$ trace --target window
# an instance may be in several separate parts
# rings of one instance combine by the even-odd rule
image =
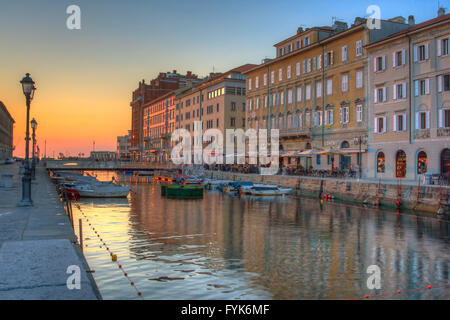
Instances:
[[[419,45],[414,46],[414,60],[415,62],[419,62],[423,61],[428,60],[429,56],[429,47],[428,42],[427,44]]]
[[[401,66],[406,64],[406,50],[403,49],[403,50],[398,51],[393,53],[393,67],[396,67]]]
[[[302,87],[297,87],[297,101],[302,101]]]
[[[311,72],[311,59],[308,59],[306,62],[306,72],[309,73]]]
[[[450,128],[450,109],[441,109],[439,112],[439,127],[442,128]]]
[[[283,105],[284,105],[284,91],[281,91],[279,96],[280,98],[280,104]]]
[[[357,57],[362,56],[363,52],[362,40],[360,40],[356,42],[356,55]]]
[[[297,62],[296,65],[296,76],[299,76],[301,73],[301,66],[300,62]]]
[[[427,155],[424,151],[420,151],[418,154],[417,163],[417,173],[419,174],[423,174],[427,172]]]
[[[282,56],[283,54],[283,48],[279,48],[278,51],[278,56]]]
[[[340,116],[341,114],[341,124],[345,124],[349,122],[349,107],[341,107],[340,112],[341,112]]]
[[[393,99],[396,100],[406,99],[407,98],[406,87],[407,84],[405,83],[400,83],[402,84],[398,84],[394,85],[393,90]]]
[[[445,38],[443,39],[438,39],[437,42],[437,55],[440,56],[445,56],[449,54],[449,42],[450,38]]]
[[[314,114],[314,126],[318,127],[322,125],[322,111],[315,111]]]
[[[263,85],[266,86],[267,86],[267,74],[266,72],[263,76]]]
[[[316,164],[319,165],[321,164],[321,155],[319,154],[317,155],[316,156]]]
[[[230,120],[230,125],[232,126],[236,126],[236,121],[234,117],[231,117]]]
[[[271,83],[272,85],[275,81],[275,71],[271,71]]]
[[[418,111],[420,112],[416,112],[416,130],[420,130],[429,129],[429,111]]]
[[[291,67],[290,64],[287,68],[287,79],[291,79]]]
[[[349,79],[349,75],[347,74],[343,75],[342,76],[341,81],[341,86],[342,92],[347,92],[349,87],[348,84]]]
[[[356,88],[358,89],[363,87],[363,71],[357,71],[356,74]]]
[[[322,83],[320,82],[316,82],[316,97],[318,98],[322,97]]]
[[[374,118],[374,132],[379,134],[387,132],[386,131],[386,117],[384,116],[379,116]]]
[[[288,90],[288,94],[287,101],[288,99],[288,104],[292,104],[292,99],[293,101],[292,96],[293,98],[292,89],[290,89]]]
[[[259,78],[257,75],[255,78],[255,87],[256,89],[259,88]]]
[[[333,123],[333,111],[332,109],[328,109],[327,111],[326,109],[325,116],[325,124],[328,125],[332,125]]]
[[[438,92],[449,91],[450,91],[450,75],[440,75],[439,77],[438,75],[437,82]]]
[[[325,67],[330,66],[334,64],[333,51],[330,51],[325,54],[325,55],[324,61]]]
[[[286,54],[290,53],[291,49],[291,45],[290,44],[286,46],[285,49],[285,54]]]
[[[362,105],[356,105],[356,121],[358,122],[362,122]]]
[[[249,79],[248,82],[248,90],[252,90],[252,79]]]
[[[282,82],[283,76],[282,70],[280,67],[278,74],[279,72],[279,78],[278,76],[280,82],[281,80]]]
[[[374,93],[374,97],[375,103],[379,103],[386,102],[387,100],[387,89],[386,87],[382,87],[380,88],[376,88]]]
[[[379,152],[377,156],[377,173],[384,173],[385,171],[385,156],[383,152]]]
[[[236,111],[236,103],[235,102],[231,102],[231,111]]]
[[[396,157],[396,177],[399,178],[404,178],[406,175],[407,162],[406,161],[406,155],[404,151],[401,150],[397,152]]]
[[[424,95],[428,95],[430,92],[430,85],[428,77],[427,79],[417,80],[415,82],[415,96]]]
[[[374,60],[374,71],[376,72],[380,72],[385,70],[386,68],[386,56],[379,56],[381,57],[376,57]]]
[[[395,114],[393,120],[393,131],[395,132],[399,132],[406,131],[406,114]]]
[[[311,98],[311,85],[308,84],[306,87],[306,100],[310,100]]]
[[[348,45],[344,46],[341,48],[342,54],[341,53],[342,62],[346,62],[348,59],[348,46],[346,46]]]
[[[327,95],[332,95],[333,93],[333,80],[331,79],[327,79]]]

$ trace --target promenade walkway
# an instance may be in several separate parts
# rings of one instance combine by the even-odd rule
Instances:
[[[90,274],[86,273],[89,268],[78,246],[73,244],[76,239],[71,224],[59,199],[57,193],[44,168],[39,166],[36,170],[36,180],[32,184],[32,198],[34,203],[33,207],[17,207],[21,197],[21,178],[19,174],[19,163],[11,165],[0,164],[0,175],[5,172],[14,174],[12,188],[6,188],[0,185],[0,299],[62,299],[66,300],[77,299],[100,299],[101,297]],[[78,266],[80,271],[80,289],[75,288],[69,289],[67,282],[70,276],[74,275],[73,271],[67,272],[69,266]]]

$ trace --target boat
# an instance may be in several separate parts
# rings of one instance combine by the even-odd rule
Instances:
[[[127,197],[131,189],[127,186],[120,186],[113,183],[104,183],[100,184],[77,184],[69,188],[69,190],[73,190],[78,191],[79,197],[98,198],[122,198]]]
[[[213,191],[222,191],[224,186],[233,181],[227,180],[205,180],[204,183],[205,189]]]
[[[161,188],[161,195],[170,198],[182,198],[186,199],[186,198],[190,199],[195,198],[202,198],[203,196],[203,187],[196,185],[188,185],[174,184],[172,185],[162,185]]]
[[[246,187],[250,188],[254,185],[253,184],[252,182],[230,182],[223,188],[223,192],[226,193],[240,193],[241,188],[245,186]]]
[[[279,188],[278,186],[272,185],[260,185],[258,186],[254,186],[249,189],[250,194],[253,196],[281,196],[289,194],[292,190],[291,188]]]

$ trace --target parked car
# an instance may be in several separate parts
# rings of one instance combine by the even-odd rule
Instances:
[[[8,164],[13,164],[14,162],[15,161],[11,158],[9,158],[5,159],[5,162],[3,163]]]

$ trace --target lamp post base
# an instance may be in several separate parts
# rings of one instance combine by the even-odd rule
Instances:
[[[33,206],[33,204],[32,200],[22,200],[16,205],[19,207],[28,207]]]

